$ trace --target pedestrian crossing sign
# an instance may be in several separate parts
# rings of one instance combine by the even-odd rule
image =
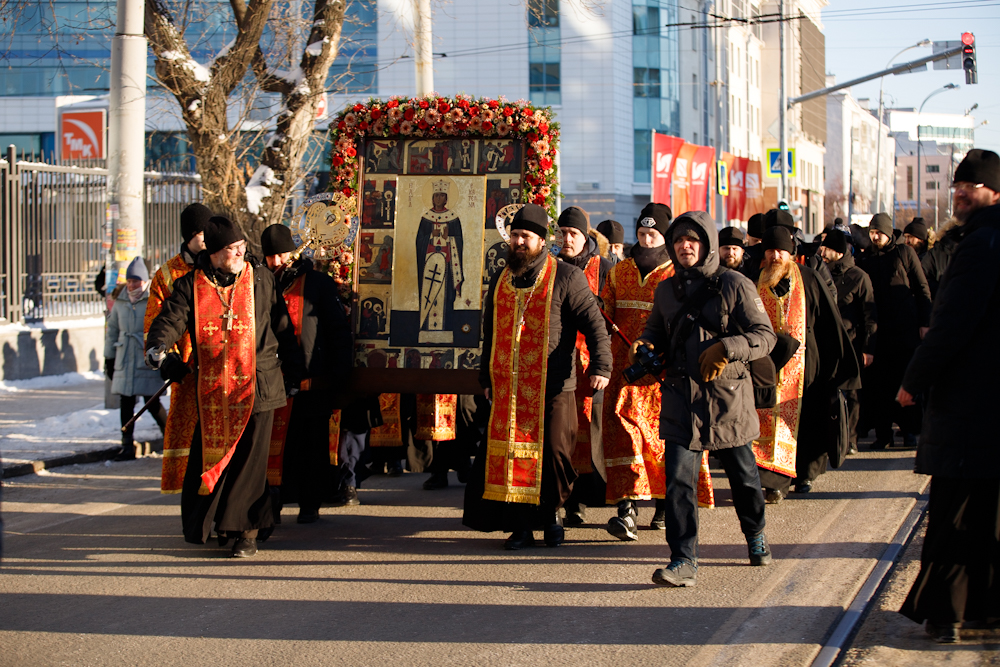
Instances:
[[[780,149],[770,148],[766,150],[767,156],[767,176],[780,178],[781,174],[780,153]],[[794,148],[786,150],[787,159],[786,176],[791,177],[796,177],[796,152]]]

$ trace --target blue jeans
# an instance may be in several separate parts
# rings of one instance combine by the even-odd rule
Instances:
[[[683,559],[697,564],[698,552],[698,517],[697,484],[703,452],[689,450],[684,446],[667,442],[665,446],[664,461],[666,477],[666,539],[671,551],[671,559]],[[750,536],[762,531],[765,526],[765,504],[752,447],[749,443],[743,446],[717,450],[711,452],[722,464],[731,485],[734,504],[743,534]]]
[[[357,433],[347,430],[342,430],[340,435],[339,456],[339,468],[341,475],[340,488],[357,486],[355,470],[365,446],[367,433]]]

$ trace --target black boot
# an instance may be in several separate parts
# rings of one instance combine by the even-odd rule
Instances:
[[[136,459],[136,450],[134,442],[130,434],[122,437],[122,450],[114,457],[113,461],[130,461]]]
[[[638,541],[638,536],[636,523],[637,515],[637,510],[634,501],[630,500],[623,500],[618,503],[618,509],[617,516],[610,519],[607,525],[607,531],[613,536],[623,541]]]

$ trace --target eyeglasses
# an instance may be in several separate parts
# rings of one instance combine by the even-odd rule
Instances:
[[[983,188],[985,184],[981,183],[957,182],[951,185],[950,188],[951,192],[962,191],[972,192],[972,191]]]

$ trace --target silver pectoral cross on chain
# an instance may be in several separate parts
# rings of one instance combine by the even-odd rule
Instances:
[[[224,319],[227,320],[226,327],[225,327],[227,331],[231,331],[233,327],[233,320],[238,318],[238,314],[235,314],[232,310],[228,310],[227,312],[220,316],[220,319]]]

